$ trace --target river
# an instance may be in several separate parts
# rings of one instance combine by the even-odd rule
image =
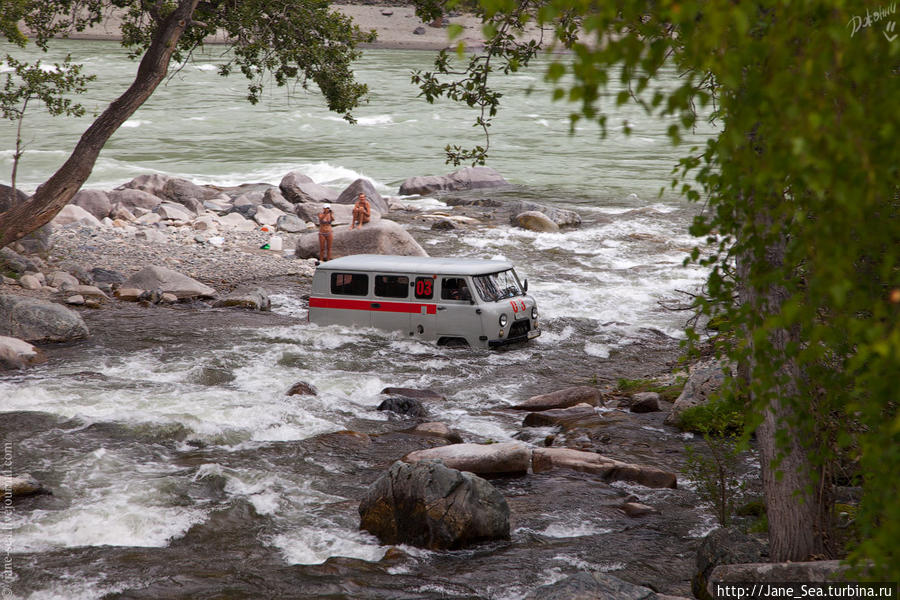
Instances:
[[[588,122],[569,135],[569,105],[552,102],[540,65],[500,81],[504,109],[492,128],[491,165],[515,185],[486,195],[496,200],[527,199],[580,212],[582,227],[541,235],[500,224],[441,234],[415,222],[408,229],[433,256],[506,257],[514,262],[539,303],[544,334],[528,346],[497,352],[440,348],[376,332],[308,326],[302,296],[309,282],[272,281],[273,315],[257,315],[182,307],[154,311],[127,305],[85,314],[93,334],[88,342],[51,349],[49,363],[24,373],[0,375],[0,429],[17,471],[29,471],[53,490],[53,495],[28,499],[3,515],[15,580],[11,590],[24,598],[468,598],[519,599],[536,587],[584,569],[600,569],[666,591],[687,594],[692,550],[713,522],[689,488],[654,490],[623,484],[607,485],[578,474],[535,475],[497,481],[513,510],[512,540],[457,552],[392,551],[358,528],[356,509],[361,490],[420,440],[403,432],[410,424],[374,410],[385,386],[430,387],[446,395],[446,402],[429,406],[430,417],[456,428],[466,441],[524,441],[539,445],[550,430],[523,430],[520,416],[504,408],[530,395],[572,385],[651,375],[671,369],[686,315],[662,307],[682,290],[697,290],[705,274],[701,267],[681,265],[694,242],[686,230],[697,209],[667,189],[672,167],[691,144],[703,144],[708,128],[674,149],[665,135],[667,120],[648,118],[634,108],[617,109],[607,138]],[[158,90],[108,143],[86,188],[110,189],[141,173],[160,172],[212,184],[275,183],[295,168],[338,190],[358,177],[368,177],[382,194],[393,195],[406,176],[448,173],[442,150],[447,143],[479,143],[471,111],[446,103],[428,105],[409,82],[410,70],[429,68],[432,52],[369,50],[355,72],[371,89],[370,101],[355,112],[356,126],[324,110],[316,91],[271,89],[257,107],[244,102],[243,80],[219,78],[217,53],[197,56]],[[34,109],[25,119],[26,151],[18,186],[32,191],[64,158],[89,119],[54,119]],[[130,82],[135,66],[113,42],[54,43],[49,63],[69,53],[98,78],[82,101],[91,116]],[[611,456],[659,465],[683,446],[684,436],[662,425],[663,413],[625,422],[610,408]],[[642,522],[630,520],[614,507],[629,493],[667,510]],[[0,122],[0,173],[11,170],[14,125]],[[284,396],[291,384],[303,380],[319,388],[316,398]],[[443,207],[441,198],[403,199],[427,209]],[[625,118],[635,130],[629,137],[618,124]],[[368,439],[340,433],[349,429],[371,435]]]

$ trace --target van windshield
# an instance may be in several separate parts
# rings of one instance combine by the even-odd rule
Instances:
[[[524,294],[514,271],[510,268],[509,270],[487,275],[479,275],[473,277],[474,286],[483,300],[487,302],[493,302],[499,300]]]

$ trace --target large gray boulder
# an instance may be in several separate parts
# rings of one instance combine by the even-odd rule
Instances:
[[[126,188],[124,189],[118,189],[108,192],[108,197],[114,208],[118,206],[134,213],[136,208],[142,209],[146,211],[151,211],[163,202],[163,198],[146,191],[137,189]]]
[[[195,184],[189,180],[178,178],[170,178],[166,183],[162,193],[164,197],[191,210],[196,215],[200,214],[204,211],[203,202],[212,199],[219,197],[220,193],[210,189]]]
[[[107,194],[100,190],[79,190],[72,199],[69,204],[78,206],[94,216],[96,219],[101,220],[109,216],[112,209],[112,205]]]
[[[373,211],[377,210],[380,214],[387,214],[390,210],[389,204],[377,191],[372,183],[365,179],[360,178],[356,180],[343,190],[335,202],[339,204],[355,204],[360,193],[364,193]]]
[[[209,298],[217,295],[215,290],[191,278],[176,271],[160,266],[148,266],[128,279],[120,286],[124,288],[135,288],[145,290],[158,290],[162,293],[172,293],[180,299],[203,297]]]
[[[440,176],[421,176],[408,178],[402,183],[399,191],[399,195],[422,195],[445,191],[457,191],[506,186],[510,184],[494,169],[487,167],[467,167],[446,175]]]
[[[286,214],[279,217],[276,222],[276,230],[291,233],[298,233],[307,231],[306,222],[298,216],[290,214]]]
[[[9,247],[5,247],[0,250],[0,266],[7,268],[15,273],[40,272],[40,266],[30,258],[20,255]]]
[[[62,208],[53,219],[51,222],[55,227],[63,227],[71,224],[76,223],[93,227],[101,227],[101,222],[90,213],[78,206],[70,204]]]
[[[673,473],[664,471],[655,467],[622,462],[595,453],[565,448],[535,448],[532,453],[532,468],[534,473],[545,472],[560,469],[567,469],[597,475],[605,481],[628,481],[653,488],[677,488],[677,476]]]
[[[0,295],[0,335],[16,338],[32,343],[57,342],[65,342],[85,338],[90,334],[88,328],[79,314],[59,304],[36,299],[9,295]]]
[[[651,589],[633,584],[603,572],[588,572],[582,571],[552,584],[542,586],[534,590],[526,596],[524,600],[655,600],[660,597]]]
[[[510,474],[522,474],[527,473],[531,458],[531,451],[525,444],[517,442],[486,444],[463,443],[437,447],[411,452],[402,459],[407,462],[414,463],[424,461],[441,460],[447,467],[473,473],[487,475]]]
[[[328,203],[335,202],[338,196],[337,192],[324,186],[317,184],[310,178],[304,174],[298,171],[292,171],[283,177],[280,183],[279,188],[283,196],[288,202],[295,204],[312,202],[323,203]]]
[[[532,211],[540,212],[551,220],[559,227],[570,227],[580,225],[582,221],[579,214],[573,211],[554,207],[529,201],[520,200],[507,205],[513,215],[511,219],[515,220],[515,216],[521,213]]]
[[[352,230],[347,227],[335,227],[332,249],[333,258],[357,254],[372,254],[422,256],[427,256],[426,252],[404,228],[395,222],[383,219],[375,223],[370,223],[363,227]],[[314,232],[299,236],[296,246],[296,256],[301,259],[318,257],[319,248],[318,233]]]
[[[22,369],[45,361],[46,358],[41,351],[23,340],[16,338],[5,336],[0,336],[0,371],[7,369]]]
[[[716,596],[709,594],[707,590],[712,578],[714,570],[721,565],[753,563],[763,562],[768,555],[767,546],[758,539],[748,535],[735,528],[719,528],[708,534],[701,543],[697,551],[695,572],[692,581],[692,589],[694,596],[702,600],[710,600]]]
[[[509,538],[509,507],[502,495],[487,481],[475,475],[449,468],[437,462],[425,462],[412,465],[398,461],[368,489],[360,504],[361,528],[375,534],[384,545],[404,543],[431,549],[453,549],[483,541]]]
[[[688,409],[708,403],[714,394],[718,392],[725,380],[724,365],[719,361],[714,359],[696,363],[690,367],[688,378],[681,393],[674,403],[671,411],[665,420],[665,424],[675,426],[679,425],[681,413]]]
[[[263,195],[262,204],[266,205],[267,204],[275,207],[287,213],[290,213],[294,211],[294,205],[286,199],[278,188],[273,187],[266,190]]]
[[[122,185],[116,188],[115,191],[130,189],[142,191],[161,198],[165,196],[164,192],[166,185],[171,178],[166,175],[156,173],[154,174],[147,174],[141,175]]]
[[[598,388],[591,386],[576,386],[530,397],[526,400],[510,407],[519,410],[540,411],[565,408],[584,403],[600,407],[603,403],[603,396]]]

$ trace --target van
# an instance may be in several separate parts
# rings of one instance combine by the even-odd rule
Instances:
[[[490,348],[528,341],[540,335],[536,302],[527,292],[527,281],[521,283],[511,263],[500,260],[441,258],[383,255],[352,255],[321,263],[314,274],[309,303],[308,321],[315,324],[371,327],[391,331],[399,331],[409,338],[436,341],[438,345],[468,345],[472,347]]]

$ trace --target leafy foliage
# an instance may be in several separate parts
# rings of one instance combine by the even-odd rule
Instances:
[[[712,507],[719,524],[723,527],[729,527],[736,512],[736,505],[745,486],[738,476],[738,467],[741,448],[738,436],[732,435],[717,436],[704,431],[702,438],[707,452],[702,452],[691,446],[686,448],[687,459],[683,472],[696,484],[696,492],[702,501]]]

